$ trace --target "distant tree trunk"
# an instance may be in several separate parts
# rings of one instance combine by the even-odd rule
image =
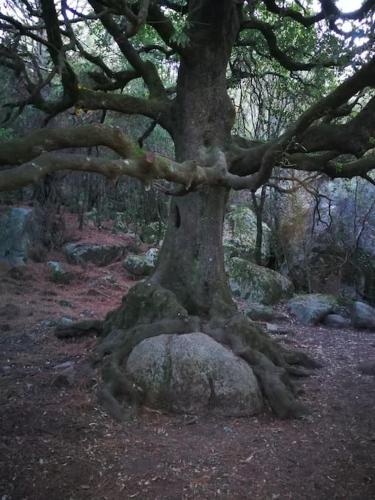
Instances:
[[[255,254],[255,261],[258,265],[262,265],[262,253],[263,231],[262,219],[263,213],[264,205],[266,197],[266,186],[262,186],[260,200],[258,201],[254,192],[252,195],[253,209],[256,215],[256,223],[257,231],[256,235]]]

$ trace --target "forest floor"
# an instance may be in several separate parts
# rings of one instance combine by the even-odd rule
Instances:
[[[111,419],[97,401],[95,394],[95,381],[88,367],[88,358],[95,344],[95,337],[85,337],[76,341],[57,340],[52,322],[65,316],[75,318],[101,318],[120,303],[122,296],[133,284],[119,263],[100,268],[89,265],[85,268],[63,265],[75,273],[73,284],[52,284],[46,263],[33,263],[18,271],[0,271],[0,500],[159,499],[250,499],[254,500],[315,499],[367,500],[375,498],[375,428],[374,424],[375,392],[374,378],[359,374],[358,363],[375,359],[375,334],[357,331],[301,327],[291,320],[287,323],[289,332],[282,340],[290,346],[304,349],[323,363],[323,367],[301,383],[304,392],[301,397],[312,413],[305,419],[281,421],[267,412],[256,417],[238,419],[168,415],[145,409],[122,424]],[[86,375],[82,377],[79,384],[70,384],[60,377],[61,369],[72,365]],[[108,241],[112,237],[109,232],[89,229],[80,236],[86,241]],[[62,261],[62,254],[55,253],[47,258]]]

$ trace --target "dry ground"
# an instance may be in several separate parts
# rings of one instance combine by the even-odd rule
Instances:
[[[76,341],[60,341],[55,338],[51,321],[66,316],[77,318],[100,317],[120,303],[121,297],[132,284],[118,263],[101,269],[89,266],[85,269],[66,266],[75,272],[75,281],[69,285],[57,285],[50,282],[46,263],[28,265],[22,272],[0,272],[0,500],[159,499],[230,499],[275,500],[326,499],[365,500],[375,498],[375,431],[374,422],[375,386],[373,377],[361,375],[356,367],[360,361],[375,360],[375,334],[350,330],[345,331],[301,327],[290,321],[290,333],[284,340],[292,346],[305,349],[323,362],[324,367],[302,382],[303,398],[312,414],[302,421],[280,421],[266,413],[255,418],[237,419],[164,415],[146,409],[123,424],[115,423],[98,404],[95,395],[95,380],[90,373],[80,384],[66,385],[57,377],[56,365],[69,361],[83,370],[87,368],[86,360],[95,343],[95,338],[89,337]],[[104,230],[96,235],[93,230],[83,238],[111,238]],[[60,254],[51,257],[62,259]]]

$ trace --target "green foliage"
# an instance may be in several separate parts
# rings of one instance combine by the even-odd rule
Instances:
[[[0,142],[3,142],[11,139],[15,137],[15,134],[13,130],[9,128],[0,127]]]
[[[344,169],[344,164],[339,162],[338,161],[335,165],[335,169],[337,173],[342,173]]]

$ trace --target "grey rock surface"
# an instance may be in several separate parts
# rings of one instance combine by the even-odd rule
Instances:
[[[163,408],[180,413],[199,414],[210,412],[220,415],[231,416],[246,416],[258,413],[262,407],[262,398],[257,380],[250,366],[243,360],[237,357],[229,350],[205,334],[201,333],[192,333],[181,335],[162,335],[144,340],[134,348],[129,357],[126,366],[126,372],[145,392],[145,404],[157,408]]]
[[[32,227],[36,225],[33,221],[33,208],[18,208],[8,208],[0,214],[0,259],[6,261],[12,266],[16,267],[24,264],[27,262],[29,250],[35,239],[37,239],[40,228]]]
[[[323,324],[328,327],[335,328],[346,328],[351,326],[351,322],[350,319],[346,318],[339,314],[329,314],[323,319]]]
[[[300,323],[307,325],[315,325],[322,322],[326,316],[332,313],[338,312],[339,308],[338,299],[334,296],[322,294],[307,294],[305,295],[298,295],[289,300],[287,304],[288,311],[295,316]]]
[[[352,322],[354,327],[360,329],[364,329],[375,330],[375,308],[363,302],[357,301],[353,303],[352,312]]]
[[[251,303],[259,303],[267,305],[274,304],[283,299],[291,297],[294,290],[293,285],[289,279],[273,270],[253,263],[244,259],[238,257],[234,257],[227,263],[227,270],[229,277],[230,286],[234,295],[242,299]]]
[[[72,264],[79,264],[92,263],[101,266],[105,266],[121,258],[126,253],[126,248],[122,245],[101,245],[89,243],[69,243],[64,246],[64,251],[68,262]]]

